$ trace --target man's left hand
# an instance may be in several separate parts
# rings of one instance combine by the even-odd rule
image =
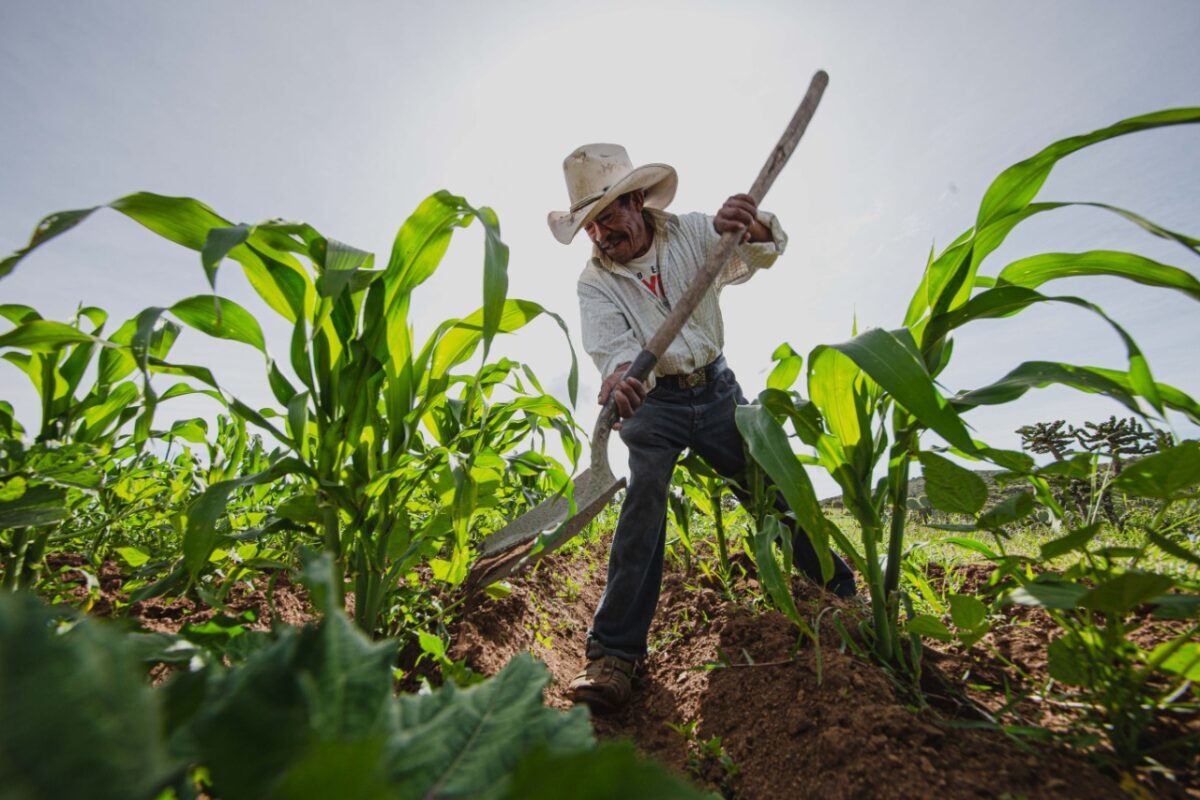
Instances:
[[[757,220],[757,204],[751,196],[746,194],[738,194],[728,198],[716,215],[713,225],[716,232],[723,235],[728,232],[743,232],[742,242],[767,242],[772,241],[770,230]]]

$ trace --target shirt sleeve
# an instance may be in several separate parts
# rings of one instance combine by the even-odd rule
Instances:
[[[577,286],[581,314],[583,347],[592,359],[601,374],[602,379],[613,373],[621,364],[633,361],[643,348],[642,344],[638,341],[628,321],[618,306],[599,289],[585,282],[580,282]],[[644,383],[651,389],[654,384],[653,372]]]
[[[735,248],[734,255],[716,282],[717,288],[746,282],[757,270],[769,268],[784,251],[787,245],[788,237],[774,214],[759,210],[756,218],[771,232],[772,240],[767,242],[753,242],[742,244]],[[711,216],[708,220],[708,229],[712,236],[714,246],[720,237],[712,226]]]
[[[774,214],[760,209],[758,219],[769,231],[773,241],[759,242],[750,242],[734,247],[730,261],[716,278],[714,288],[719,290],[729,285],[746,282],[759,270],[766,270],[782,253],[787,246],[787,235]],[[693,235],[699,236],[703,244],[704,259],[722,238],[713,226],[713,217],[703,213],[697,213],[686,218]],[[700,269],[701,264],[697,264],[695,269]]]

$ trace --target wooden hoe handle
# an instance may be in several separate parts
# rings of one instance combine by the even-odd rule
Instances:
[[[723,234],[704,265],[681,299],[676,302],[671,312],[632,363],[624,376],[644,381],[659,359],[677,335],[717,276],[724,268],[743,234],[732,231]],[[757,204],[761,202],[794,151],[813,116],[829,80],[827,73],[822,70],[815,74],[803,99],[779,141],[772,151],[749,192]],[[596,432],[608,431],[618,419],[613,391],[607,400],[597,421]]]

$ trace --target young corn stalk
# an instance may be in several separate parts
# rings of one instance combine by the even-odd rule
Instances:
[[[198,252],[213,294],[187,298],[169,307],[148,309],[136,317],[127,340],[105,340],[58,324],[24,319],[0,338],[0,347],[59,350],[64,342],[103,346],[123,369],[139,368],[145,379],[137,432],[146,435],[156,402],[183,389],[172,388],[160,398],[151,387],[151,375],[166,374],[190,378],[242,420],[266,431],[291,452],[256,473],[220,476],[188,510],[182,560],[162,589],[198,580],[221,536],[218,525],[234,492],[291,477],[302,484],[299,494],[276,511],[293,523],[317,528],[339,571],[354,580],[356,623],[374,631],[390,590],[417,565],[448,545],[449,559],[440,577],[454,584],[464,578],[470,556],[472,526],[481,507],[481,483],[498,490],[489,494],[512,498],[516,487],[530,483],[503,459],[523,440],[510,431],[557,430],[570,454],[577,450],[569,409],[540,390],[531,372],[524,370],[536,391],[501,404],[490,400],[496,385],[513,377],[520,366],[512,362],[487,363],[491,342],[497,334],[514,332],[545,313],[567,331],[561,319],[535,303],[507,298],[507,252],[494,212],[442,191],[426,199],[399,230],[386,266],[376,269],[373,255],[325,237],[307,224],[276,221],[235,225],[196,200],[138,193],[107,204],[162,236]],[[408,320],[414,290],[434,273],[453,233],[477,219],[484,225],[483,306],[466,317],[443,321],[422,344]],[[223,391],[209,368],[166,362],[165,332],[179,328],[168,317],[210,336],[238,342],[260,351],[278,409],[255,410]],[[270,355],[260,324],[249,310],[215,293],[218,270],[227,259],[238,263],[260,298],[292,327],[287,374]],[[10,273],[27,253],[87,218],[96,208],[52,214],[40,223],[29,245],[0,263],[0,278]],[[525,459],[522,469],[542,472],[540,491],[557,490],[567,475],[554,461]],[[574,404],[578,377],[573,350],[569,389]],[[430,503],[428,514],[411,514],[414,499]],[[480,368],[461,370],[482,349]]]
[[[1161,418],[1169,407],[1200,423],[1200,405],[1178,389],[1155,381],[1145,358],[1131,336],[1099,307],[1079,297],[1042,295],[1037,289],[1052,280],[1082,276],[1114,276],[1200,299],[1200,282],[1185,270],[1127,252],[1048,253],[1024,258],[1005,266],[995,278],[978,275],[980,265],[1023,220],[1067,206],[1087,205],[1107,210],[1162,238],[1178,243],[1193,255],[1200,254],[1200,240],[1166,229],[1130,211],[1096,203],[1033,202],[1040,188],[1059,159],[1088,146],[1137,131],[1200,122],[1200,107],[1162,111],[1128,119],[1101,130],[1060,141],[1002,172],[985,193],[974,225],[935,258],[931,256],[899,330],[871,329],[841,344],[819,345],[808,355],[808,400],[771,386],[760,395],[758,404],[738,410],[738,422],[753,456],[787,495],[791,508],[821,553],[831,538],[848,553],[862,575],[871,598],[873,648],[880,661],[914,671],[917,665],[905,652],[906,637],[898,613],[904,599],[899,590],[900,563],[903,558],[909,472],[912,461],[919,457],[926,469],[929,500],[935,508],[975,516],[978,528],[995,529],[1033,510],[1032,497],[1021,495],[1006,507],[980,514],[987,497],[977,476],[921,448],[921,434],[933,431],[960,457],[987,460],[1028,479],[1039,500],[1061,516],[1044,478],[1037,476],[1032,458],[1022,453],[995,449],[972,439],[960,415],[976,406],[1013,402],[1031,388],[1057,384],[1109,396],[1141,416],[1144,402]],[[934,383],[953,355],[952,332],[975,320],[1013,316],[1040,303],[1064,303],[1087,309],[1102,318],[1125,343],[1129,365],[1123,370],[1040,361],[1024,362],[993,384],[946,398]],[[846,506],[863,530],[861,552],[822,514],[809,480],[797,463],[780,420],[789,420],[799,440],[815,450],[819,462],[840,485]],[[875,484],[876,469],[887,454],[886,478]],[[942,480],[929,483],[931,470]]]

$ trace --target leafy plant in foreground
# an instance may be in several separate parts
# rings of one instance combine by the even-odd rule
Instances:
[[[52,796],[151,798],[170,788],[176,797],[194,797],[197,776],[209,795],[225,798],[455,798],[557,798],[574,794],[578,774],[621,776],[622,797],[699,798],[703,795],[621,745],[596,745],[583,708],[564,714],[541,705],[547,671],[527,655],[513,660],[499,675],[465,691],[450,684],[429,694],[393,697],[389,664],[392,647],[366,639],[335,604],[337,579],[328,556],[308,565],[311,587],[323,600],[326,616],[318,625],[282,629],[232,669],[213,659],[197,670],[178,672],[164,688],[151,689],[143,683],[133,659],[149,656],[133,639],[92,620],[67,617],[24,593],[0,595],[0,703],[7,723],[0,732],[0,799],[23,800]],[[171,652],[170,636],[157,642]]]

